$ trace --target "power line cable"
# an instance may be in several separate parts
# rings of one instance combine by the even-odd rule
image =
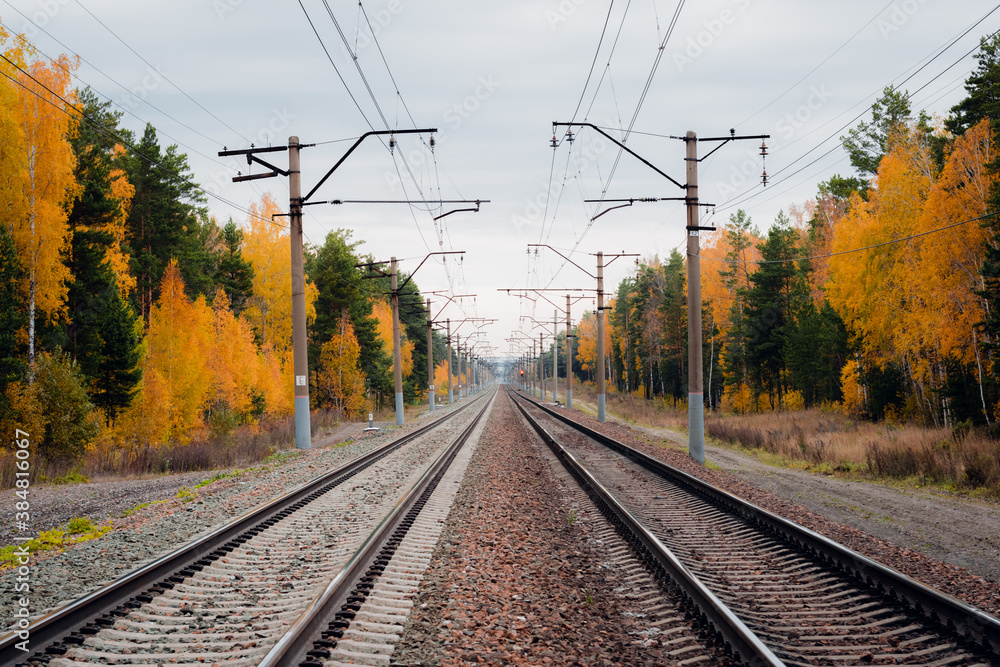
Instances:
[[[792,258],[780,260],[731,260],[700,255],[702,259],[730,264],[780,264],[826,258],[859,252],[895,244],[947,230],[973,222],[982,220],[1000,215],[999,211],[972,218],[931,230],[863,247],[821,255]]]
[[[599,55],[607,29],[614,5],[614,0],[610,0],[608,10],[602,29],[597,48],[596,49],[587,75],[583,89],[572,116],[571,120],[574,121],[581,107]]]
[[[889,7],[893,5],[896,0],[890,0],[887,4],[880,9],[857,31],[811,70],[806,74],[767,104],[755,112],[739,123],[736,127],[745,123],[754,118],[769,108],[799,85],[818,70],[842,50],[872,23]]]
[[[175,178],[196,190],[250,216],[264,219],[259,216],[252,216],[250,211],[223,197],[204,188],[193,181],[179,174],[172,176],[164,164],[140,151],[123,137],[109,130],[102,125],[93,121],[80,109],[47,86],[11,60],[4,54],[0,52],[0,57],[12,65],[23,74],[63,103],[65,107],[60,106],[13,76],[0,70],[0,74],[22,88],[60,111],[120,144],[130,152],[150,164],[163,170],[170,177]],[[266,220],[272,224],[287,229],[289,227],[271,220]],[[76,112],[80,116],[74,116],[67,108]]]
[[[1000,8],[998,4],[934,55],[925,63],[899,83],[894,85],[894,89],[901,87],[947,51],[951,47],[978,25]],[[777,171],[774,176],[778,176],[814,151],[818,149],[852,125],[873,108],[874,104],[868,107],[828,137]],[[908,100],[925,88],[981,47],[977,45],[965,53],[950,65],[926,82],[916,90],[906,95]],[[784,177],[772,182],[772,185],[778,185],[820,161],[842,146],[838,144],[810,162]],[[719,205],[718,210],[722,211],[727,210],[739,205],[761,193],[755,185],[752,193],[735,202],[731,202],[736,195]],[[1000,33],[1000,29],[992,34],[986,39],[990,39]]]
[[[126,114],[145,124],[152,124],[99,91],[72,71],[63,68],[67,73]],[[212,156],[208,155],[161,130],[157,127],[157,132],[167,138],[191,152],[228,169],[229,167]],[[160,109],[146,100],[139,100],[164,116],[192,132],[214,143],[221,143],[214,139],[204,134]],[[62,42],[50,34],[46,32],[47,35],[68,51],[131,95],[127,88],[68,47]],[[58,65],[58,61],[52,58],[34,44],[29,44],[32,49],[50,61]],[[10,27],[0,21],[0,26],[12,32]],[[45,32],[39,25],[37,27]]]
[[[327,58],[352,101],[355,105],[365,122],[371,130],[375,130],[374,126],[370,121],[356,98],[344,79],[339,69],[333,59],[327,47],[304,5],[302,0],[297,0],[307,20]]]
[[[161,72],[140,54],[87,8],[80,0],[76,0],[77,5],[79,6],[109,33],[154,71],[178,91],[193,103],[217,121],[242,139],[247,139],[242,134],[204,106],[176,84],[171,79]]]

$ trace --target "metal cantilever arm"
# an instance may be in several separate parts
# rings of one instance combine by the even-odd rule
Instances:
[[[397,134],[424,133],[433,133],[438,130],[435,128],[427,128],[425,129],[387,130],[379,131],[369,131],[362,135],[358,139],[337,162],[301,200],[303,203],[307,201],[339,167],[354,150],[367,138],[374,135]]]
[[[553,122],[553,127],[562,126],[573,126],[573,125],[591,128],[614,143],[622,149],[679,187],[686,190],[686,186],[680,183],[655,166],[647,160],[636,153],[619,141],[592,123],[582,122]]]

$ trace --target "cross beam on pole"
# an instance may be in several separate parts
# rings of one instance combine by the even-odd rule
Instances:
[[[651,168],[672,183],[685,190],[687,243],[689,383],[688,403],[689,409],[689,455],[699,463],[704,464],[704,418],[703,361],[701,319],[700,261],[699,235],[701,231],[714,231],[715,227],[704,227],[699,224],[699,206],[707,206],[699,202],[697,164],[731,141],[751,139],[762,139],[760,157],[767,158],[767,148],[763,141],[771,135],[737,135],[732,128],[728,136],[698,138],[695,132],[689,130],[683,137],[671,136],[685,142],[686,184],[681,184],[619,141],[591,123],[580,122],[556,123],[552,126],[581,126],[590,127]],[[697,157],[697,145],[699,141],[721,143],[702,158]],[[598,353],[600,357],[603,348],[602,315],[598,320]],[[599,288],[598,311],[602,311],[603,285]],[[615,208],[632,205],[634,198],[621,206],[609,208],[593,219]],[[766,168],[762,176],[765,186],[767,182]],[[599,387],[599,414],[601,396]],[[598,376],[603,380],[603,372]]]

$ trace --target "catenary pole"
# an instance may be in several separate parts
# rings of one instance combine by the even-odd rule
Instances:
[[[393,343],[394,378],[396,425],[400,426],[404,424],[404,410],[402,384],[401,351],[401,341],[399,315],[398,270],[398,265],[395,257],[391,257],[390,264],[390,280],[392,315]]]
[[[448,388],[448,399],[449,405],[454,404],[454,398],[452,374],[452,341],[450,325],[450,319],[446,319],[447,351]]]
[[[572,363],[571,340],[570,335],[571,319],[570,315],[571,309],[571,297],[568,293],[566,296],[566,392],[567,396],[566,401],[566,405],[567,409],[572,409],[572,388],[573,384],[572,375]]]
[[[295,429],[296,449],[311,449],[311,434],[308,374],[303,242],[300,155],[299,138],[291,135],[288,142],[289,158],[289,200],[290,235],[293,347]]]
[[[689,455],[701,464],[705,463],[704,437],[703,372],[701,301],[700,268],[698,170],[696,132],[688,131],[685,136],[686,148],[687,204],[687,253],[689,377],[688,407],[689,417]]]
[[[557,388],[558,384],[558,353],[557,349],[558,333],[557,324],[558,326],[558,311],[554,309],[553,322],[552,364],[553,369],[552,382],[553,403],[558,403],[558,397]]]
[[[433,412],[435,408],[435,388],[434,384],[435,376],[435,372],[433,358],[433,325],[431,311],[431,299],[426,299],[427,317],[427,347],[428,381],[429,403],[429,411]]]
[[[603,252],[597,252],[597,311],[596,315],[597,323],[597,359],[596,363],[598,384],[598,421],[603,424],[606,420],[605,355],[604,328],[604,280],[603,273],[604,269]]]

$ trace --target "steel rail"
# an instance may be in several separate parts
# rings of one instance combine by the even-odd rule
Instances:
[[[322,631],[347,601],[354,586],[373,562],[418,500],[430,494],[490,407],[491,401],[487,399],[486,404],[469,424],[400,500],[357,550],[349,561],[326,587],[307,607],[259,663],[257,667],[290,667],[306,660],[315,640],[319,639]]]
[[[476,402],[472,401],[440,418],[376,449],[334,470],[319,476],[261,506],[247,512],[206,535],[194,540],[142,567],[115,580],[109,584],[37,619],[25,629],[29,634],[30,651],[19,650],[16,645],[23,640],[17,631],[5,633],[0,639],[0,667],[22,665],[45,654],[58,655],[62,639],[84,626],[91,626],[103,617],[122,616],[147,601],[142,594],[152,588],[172,588],[174,584],[193,574],[260,532],[262,524],[271,525],[396,449],[438,427]]]
[[[800,548],[824,560],[876,590],[895,599],[917,611],[921,615],[950,629],[973,643],[994,654],[1000,664],[1000,620],[945,593],[917,581],[900,572],[796,523],[737,497],[708,483],[623,444],[526,397],[520,396],[555,418],[604,445],[626,456],[642,466],[694,492],[718,506],[795,544]]]
[[[698,610],[729,646],[731,651],[753,667],[762,666],[781,667],[785,665],[728,607],[682,564],[680,560],[628,510],[571,454],[567,451],[532,417],[518,400],[513,401],[526,420],[581,485],[587,493],[611,520],[633,536],[655,562],[678,588],[691,600]],[[529,402],[538,407],[535,401]]]

